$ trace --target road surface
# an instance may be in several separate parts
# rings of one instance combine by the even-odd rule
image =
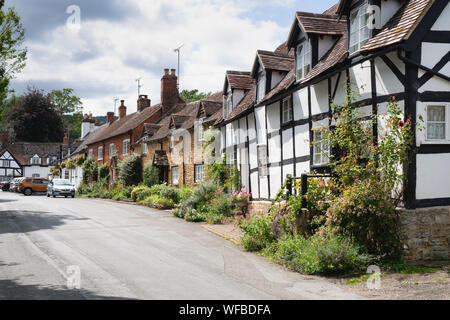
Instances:
[[[333,284],[321,278],[305,276],[288,271],[254,254],[245,252],[231,243],[207,232],[198,225],[174,218],[168,213],[132,205],[101,200],[52,198],[41,196],[26,196],[0,191],[0,299],[184,299],[191,300],[204,299],[208,300],[277,299],[359,299],[356,295],[343,291]]]

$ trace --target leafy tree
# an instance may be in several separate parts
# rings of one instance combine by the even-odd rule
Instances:
[[[68,128],[69,132],[69,141],[73,141],[81,137],[81,125],[83,118],[83,114],[82,112],[78,112],[70,115],[66,115],[64,116],[65,122],[65,126]]]
[[[153,166],[151,162],[147,163],[144,169],[144,174],[143,179],[144,184],[148,187],[151,187],[155,185],[159,184],[159,171],[158,167]]]
[[[16,139],[31,142],[61,142],[64,134],[64,128],[63,119],[57,111],[49,98],[43,95],[42,91],[35,89],[28,88],[28,93],[19,99],[17,103],[13,107],[8,110],[7,115],[8,120],[16,135]]]
[[[101,181],[107,179],[109,179],[110,175],[110,168],[108,164],[106,163],[99,167],[98,168],[98,179]]]
[[[7,99],[6,100],[1,106],[0,104],[0,126],[3,127],[7,126],[8,122],[7,116],[8,110],[10,110],[13,106],[19,102],[20,97],[14,95],[14,94]]]
[[[203,93],[196,89],[192,90],[184,90],[180,93],[180,97],[186,102],[188,103],[198,101],[206,98],[210,96],[211,96],[212,93],[211,92],[207,93]]]
[[[27,49],[22,46],[25,38],[25,31],[18,15],[12,8],[5,10],[1,9],[4,7],[5,0],[0,0],[0,104],[7,98],[9,84],[11,79],[24,68],[27,57]]]
[[[121,182],[124,186],[135,186],[139,184],[142,180],[142,157],[136,154],[134,154],[120,162],[119,169],[120,169],[119,174],[119,178]]]
[[[81,99],[73,94],[74,89],[66,88],[60,90],[53,90],[47,95],[55,106],[57,111],[62,115],[82,112],[82,104]]]
[[[83,183],[87,184],[90,183],[94,182],[98,180],[98,176],[99,170],[97,160],[96,162],[94,158],[89,158],[83,163],[82,167],[83,171]]]

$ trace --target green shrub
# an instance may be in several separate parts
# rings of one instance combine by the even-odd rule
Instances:
[[[144,200],[140,202],[142,203],[153,208],[162,209],[170,209],[174,208],[174,204],[173,200],[161,197],[155,194],[148,197]]]
[[[150,192],[153,196],[153,194],[159,195],[162,198],[170,199],[171,200],[176,204],[178,204],[180,200],[180,190],[177,188],[163,184],[161,185],[156,185],[150,188]]]
[[[338,274],[362,271],[370,264],[371,260],[370,256],[360,253],[361,249],[350,240],[341,236],[331,235],[324,236],[317,234],[307,239],[301,236],[287,236],[276,244],[271,249],[276,260],[295,271],[311,275],[316,274]]]
[[[229,217],[233,216],[233,199],[227,195],[220,191],[218,191],[212,200],[208,201],[205,207],[206,212],[205,213],[206,222],[210,224],[220,224],[224,220]]]
[[[148,187],[151,187],[155,185],[159,184],[159,169],[156,167],[151,164],[153,163],[147,163],[144,168],[143,179],[144,185]]]
[[[125,159],[120,162],[119,169],[120,169],[119,174],[119,178],[121,182],[124,186],[137,186],[142,180],[142,161],[141,156],[136,154],[132,154],[132,155]]]
[[[186,201],[192,194],[192,188],[184,186],[179,190],[180,200],[179,202],[182,203]]]
[[[110,175],[110,168],[108,164],[104,164],[98,168],[98,178],[99,180],[108,179]]]
[[[393,205],[389,195],[385,191],[382,184],[374,179],[369,179],[357,184],[343,192],[342,196],[336,199],[332,204],[328,211],[326,225],[334,232],[347,235],[353,238],[357,243],[365,248],[369,254],[377,255],[382,258],[392,258],[398,256],[400,251],[400,242],[398,232],[398,213]]]
[[[135,202],[138,202],[144,200],[148,197],[152,195],[149,188],[145,186],[139,186],[132,189],[132,190],[130,199]]]
[[[83,171],[83,181],[86,185],[87,184],[94,182],[98,180],[98,163],[93,158],[89,158],[83,163],[82,167]]]
[[[263,215],[261,216],[253,216],[246,219],[240,220],[239,225],[240,229],[245,233],[242,239],[242,245],[246,250],[251,252],[258,251],[264,249],[275,241],[275,237],[272,232],[271,227],[272,219],[270,215]]]
[[[194,208],[189,208],[184,215],[185,220],[189,222],[203,222],[205,221],[205,217],[204,213],[200,210],[192,209]]]

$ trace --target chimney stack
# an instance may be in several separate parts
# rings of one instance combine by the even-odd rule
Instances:
[[[1,148],[4,149],[8,147],[9,147],[9,132],[7,131],[3,131],[1,137],[1,141],[2,143]]]
[[[115,115],[114,112],[108,112],[107,115],[107,122],[110,123],[114,122]]]
[[[147,108],[151,106],[151,101],[152,100],[148,99],[148,95],[140,95],[138,100],[137,103],[137,111],[140,112]]]
[[[125,117],[127,113],[127,107],[125,105],[125,100],[121,100],[121,106],[119,108],[119,119],[121,119]]]
[[[171,74],[169,74],[169,69],[164,69],[164,75],[161,80],[161,101],[163,113],[165,113],[178,103],[179,99],[179,96],[177,84],[177,77],[175,74],[176,69],[171,69]]]
[[[65,132],[64,135],[63,141],[63,145],[69,145],[69,136],[67,132]]]

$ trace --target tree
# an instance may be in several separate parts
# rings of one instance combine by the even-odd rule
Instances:
[[[119,178],[121,182],[124,186],[137,186],[142,180],[142,157],[136,154],[132,154],[132,155],[125,159],[120,162],[119,169]]]
[[[16,96],[14,94],[7,99],[6,99],[2,105],[0,105],[0,127],[4,127],[7,126],[8,123],[7,118],[8,110],[10,110],[13,106],[19,102],[20,97]]]
[[[48,97],[43,95],[42,91],[35,89],[28,88],[28,93],[19,99],[17,103],[8,110],[7,115],[7,119],[10,125],[14,130],[17,140],[32,142],[62,142],[64,134],[64,126],[63,119],[57,111]]]
[[[78,112],[70,115],[66,115],[64,116],[65,124],[69,131],[69,139],[70,141],[74,141],[79,138],[81,137],[81,125],[83,118],[83,114],[82,112]]]
[[[148,187],[151,187],[155,185],[159,184],[159,175],[160,173],[158,168],[154,166],[153,166],[151,162],[150,162],[146,164],[144,168],[143,179],[144,184]]]
[[[27,49],[22,46],[25,38],[25,31],[20,21],[20,18],[16,12],[11,8],[5,11],[2,9],[4,6],[5,0],[0,0],[0,104],[7,98],[9,84],[11,79],[25,67],[25,62],[27,58]]]
[[[203,93],[199,92],[200,91],[196,89],[194,90],[184,90],[180,93],[180,97],[187,103],[198,101],[206,98],[210,96],[211,96],[212,93],[211,92],[207,93]]]
[[[82,112],[82,104],[81,99],[73,94],[73,89],[69,88],[65,88],[61,90],[53,90],[47,95],[55,106],[57,111],[62,115]]]

